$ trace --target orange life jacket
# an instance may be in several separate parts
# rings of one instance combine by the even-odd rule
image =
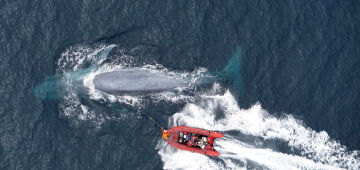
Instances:
[[[166,140],[169,135],[169,132],[168,132],[162,128],[162,132],[164,140],[165,138]]]

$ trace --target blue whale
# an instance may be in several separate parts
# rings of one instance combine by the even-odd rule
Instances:
[[[116,95],[144,95],[152,93],[157,93],[168,90],[174,89],[180,87],[185,87],[189,84],[184,80],[171,77],[163,73],[154,73],[147,70],[137,69],[124,69],[122,70],[102,73],[98,75],[96,75],[93,81],[95,88],[106,93]]]

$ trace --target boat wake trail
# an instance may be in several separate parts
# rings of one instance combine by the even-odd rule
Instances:
[[[201,95],[200,100],[195,103],[188,103],[182,111],[175,114],[169,119],[169,127],[182,125],[224,132],[226,137],[215,141],[215,147],[221,154],[218,158],[213,158],[184,151],[176,150],[169,147],[164,147],[164,142],[159,142],[159,153],[164,163],[164,169],[238,169],[241,167],[245,169],[261,168],[280,169],[359,169],[360,165],[359,155],[359,151],[348,151],[347,148],[329,137],[325,131],[317,132],[303,125],[303,123],[289,115],[286,115],[281,118],[274,117],[261,108],[261,105],[257,103],[247,110],[240,109],[233,95],[228,90],[224,93],[219,93],[220,85],[215,85],[213,90],[207,94]]]
[[[330,169],[342,169],[340,168],[329,165],[323,164],[303,157],[274,151],[271,149],[256,148],[258,147],[250,145],[234,140],[229,139],[231,138],[224,138],[226,139],[221,139],[216,143],[218,147],[215,148],[223,154],[219,158],[227,161],[226,166],[231,165],[236,165],[235,163],[228,163],[231,161],[242,160],[243,164],[237,164],[238,167],[243,166],[245,167],[250,166],[259,166],[268,168],[273,169]],[[231,168],[236,167],[232,166]]]

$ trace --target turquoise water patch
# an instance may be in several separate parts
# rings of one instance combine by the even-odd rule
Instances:
[[[62,96],[61,95],[60,91],[61,87],[64,83],[63,77],[59,75],[53,75],[55,76],[50,76],[45,79],[44,81],[33,88],[32,93],[36,96],[42,99],[57,99]]]
[[[228,63],[222,71],[216,73],[220,78],[226,80],[224,81],[229,81],[229,83],[234,85],[234,86],[238,91],[239,94],[241,94],[242,90],[242,85],[241,66],[242,66],[241,57],[242,50],[239,46],[233,54],[231,58],[228,62]]]

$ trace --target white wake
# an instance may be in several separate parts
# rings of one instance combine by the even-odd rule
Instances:
[[[339,168],[354,169],[359,169],[360,165],[359,155],[359,151],[348,151],[345,146],[340,145],[337,141],[331,139],[325,131],[317,132],[305,126],[299,121],[289,115],[279,118],[272,116],[262,109],[260,104],[257,103],[247,110],[240,109],[233,95],[228,90],[223,94],[215,93],[220,86],[216,85],[213,92],[201,96],[200,102],[192,103],[188,103],[182,111],[175,114],[169,119],[169,127],[182,125],[224,132],[226,136],[225,138],[215,141],[216,148],[222,155],[215,159],[205,156],[188,152],[175,150],[168,146],[164,147],[161,141],[158,147],[160,156],[164,163],[164,169],[230,169],[249,168],[249,166],[259,166],[264,168],[277,169],[335,169]],[[235,131],[247,135],[268,140],[279,140],[287,143],[289,147],[300,151],[300,153],[282,153],[270,148],[264,148],[242,142],[227,134],[227,131]],[[217,112],[222,112],[224,117],[216,118]]]

